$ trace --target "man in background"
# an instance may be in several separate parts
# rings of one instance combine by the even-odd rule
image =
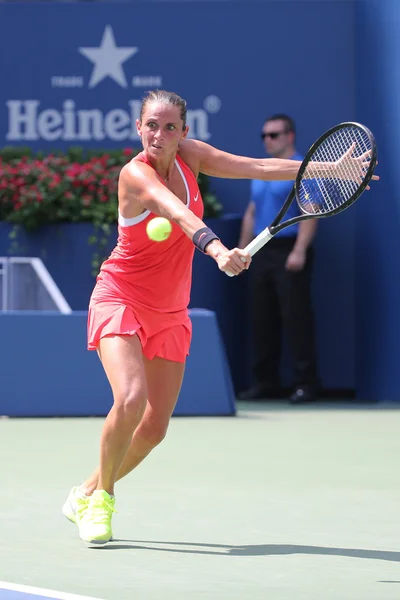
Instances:
[[[314,320],[311,299],[311,282],[314,251],[312,245],[318,220],[313,219],[285,228],[267,243],[253,258],[251,269],[253,360],[254,386],[239,395],[239,399],[269,399],[281,397],[280,366],[283,332],[285,332],[289,350],[293,360],[293,391],[289,401],[296,404],[315,400],[317,391],[317,374],[314,332]],[[266,181],[252,180],[251,185],[251,198],[243,219],[239,247],[243,248],[273,220],[285,201],[293,185],[293,181]],[[276,114],[266,119],[261,134],[267,155],[276,158],[303,160],[302,156],[295,149],[295,122],[286,114]],[[296,203],[292,203],[284,219],[296,216],[301,213]]]

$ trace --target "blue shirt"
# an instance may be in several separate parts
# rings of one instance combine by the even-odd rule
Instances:
[[[255,205],[255,213],[254,234],[257,235],[264,229],[269,226],[276,216],[283,205],[293,186],[294,181],[271,181],[251,180],[251,199]],[[300,215],[301,213],[296,201],[293,201],[284,217],[284,220]],[[286,228],[275,235],[280,236],[297,236],[298,230],[298,223]],[[302,161],[304,157],[298,153],[295,153],[292,159]]]

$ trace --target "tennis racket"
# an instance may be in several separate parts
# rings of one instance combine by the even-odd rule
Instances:
[[[360,124],[352,122],[344,122],[328,130],[317,140],[309,150],[302,163],[291,191],[281,209],[271,224],[243,249],[252,256],[257,252],[275,235],[281,230],[294,224],[305,220],[332,216],[346,209],[357,200],[367,187],[373,175],[377,160],[377,151],[375,139],[371,131],[366,127]],[[297,201],[301,214],[283,222],[282,219],[293,201]],[[233,277],[232,273],[227,272],[228,276]]]

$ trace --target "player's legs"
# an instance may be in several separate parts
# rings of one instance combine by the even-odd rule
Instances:
[[[148,400],[144,415],[133,435],[132,441],[125,458],[117,476],[117,480],[121,479],[135,468],[165,437],[171,416],[175,407],[181,387],[185,368],[184,364],[156,357],[152,360],[144,359],[148,389]]]
[[[100,443],[100,463],[96,489],[105,491],[112,496],[117,475],[129,447],[133,433],[138,425],[144,413],[148,393],[146,375],[143,361],[141,344],[137,335],[132,336],[116,336],[101,338],[99,345],[99,355],[112,389],[114,403],[104,423]]]
[[[112,389],[114,403],[104,423],[100,443],[100,462],[96,488],[90,496],[76,497],[76,521],[78,525],[80,538],[90,544],[101,545],[107,543],[112,537],[111,518],[114,511],[114,486],[117,475],[128,449],[134,432],[144,413],[147,397],[146,375],[142,355],[142,347],[138,336],[115,336],[101,338],[98,348],[102,363]]]
[[[120,480],[138,466],[151,451],[155,447],[163,440],[167,431],[169,422],[178,398],[182,383],[185,364],[171,361],[156,357],[152,361],[143,356],[147,382],[148,396],[146,408],[143,416],[133,435],[131,442],[122,464],[117,474],[116,481]],[[91,476],[80,488],[88,495],[98,488],[99,468],[97,468]]]
[[[147,386],[148,394],[145,412],[137,429],[133,435],[129,449],[116,478],[120,479],[135,468],[164,437],[181,388],[185,367],[186,357],[189,352],[192,332],[192,327],[189,318],[183,323],[160,331],[147,339],[143,347],[143,363]],[[87,494],[91,494],[98,486],[99,468],[91,476],[80,488]]]

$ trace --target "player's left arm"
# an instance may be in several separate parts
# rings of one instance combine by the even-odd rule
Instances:
[[[254,158],[227,153],[199,140],[186,140],[181,143],[179,153],[186,162],[196,165],[196,170],[209,176],[232,179],[286,180],[295,180],[302,161],[272,158]]]
[[[210,176],[231,179],[287,180],[295,180],[302,162],[297,160],[273,158],[254,158],[227,153],[198,140],[186,139],[181,142],[179,153],[192,169],[196,175],[200,172]],[[332,162],[319,161],[310,163],[313,173],[306,169],[303,175],[303,179],[327,176],[345,178],[351,173],[357,182],[368,165],[369,151],[358,158],[353,156],[355,145],[354,143],[345,154],[339,160]],[[373,175],[371,180],[379,180],[379,176]]]

